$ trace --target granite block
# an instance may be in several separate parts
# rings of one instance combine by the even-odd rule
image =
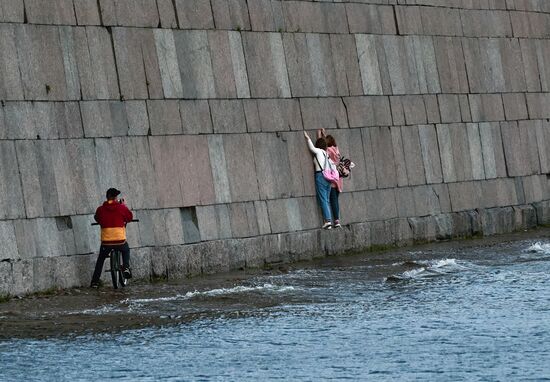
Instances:
[[[210,29],[214,28],[214,22],[211,4],[210,0],[176,0],[175,2],[178,22],[179,21],[179,29]]]
[[[75,11],[72,0],[50,0],[46,1],[42,0],[25,0],[25,13],[27,22],[31,24],[43,24],[66,25],[75,25],[76,23]]]
[[[276,33],[243,33],[242,35],[246,62],[250,87],[250,95],[255,98],[275,98],[280,97],[289,98],[291,95],[284,50],[281,35]]]
[[[16,242],[15,230],[13,222],[14,221],[8,220],[6,221],[0,221],[0,241],[4,244],[0,248],[0,262],[9,259],[14,260],[20,258]]]
[[[256,236],[259,234],[258,221],[255,208],[254,203],[250,202],[251,203],[234,203],[229,206],[232,231],[234,237],[238,238]]]
[[[521,53],[521,57],[523,64],[523,69],[525,73],[526,85],[527,91],[532,92],[541,91],[541,85],[538,60],[543,58],[538,54],[537,41],[526,39],[519,40]]]
[[[0,3],[0,21],[4,22],[19,23],[24,22],[24,2],[17,0],[5,0]]]
[[[147,135],[150,128],[149,119],[146,101],[124,101],[126,115],[128,120],[128,135]]]
[[[237,98],[250,98],[250,92],[248,76],[241,34],[238,32],[228,32],[232,66],[233,73],[235,80]]]
[[[441,89],[438,71],[437,67],[436,56],[432,37],[426,36],[414,36],[405,40],[409,47],[412,45],[414,52],[414,59],[416,66],[416,74],[418,75],[419,91],[421,93],[439,93]]]
[[[164,94],[163,89],[163,83],[157,57],[157,49],[155,43],[155,37],[152,29],[113,28],[113,40],[121,90],[121,97],[128,100],[133,99],[146,99],[163,98]]]
[[[68,95],[74,93],[72,89],[68,89],[66,79],[63,54],[60,38],[59,28],[37,25],[17,25],[15,28],[15,39],[18,55],[18,59],[25,99],[34,100],[68,100]]]
[[[413,187],[412,190],[414,201],[414,208],[416,216],[424,216],[435,215],[439,213],[443,212],[440,205],[440,200],[439,195],[433,186],[427,185],[429,186],[423,186]]]
[[[330,36],[333,65],[336,77],[336,92],[340,95],[363,95],[363,90],[356,45],[354,36],[350,35],[344,35],[336,34]]]
[[[279,137],[272,133],[261,133],[251,135],[258,184],[260,196],[259,200],[286,198],[290,197],[290,191],[287,184],[288,180],[288,174],[292,173],[290,165],[290,161],[288,153],[288,146],[283,137]],[[303,156],[308,157],[309,153],[305,142],[303,140]],[[313,178],[313,161],[309,162],[311,174]],[[308,166],[308,163],[304,162],[304,166]]]
[[[298,231],[302,229],[300,210],[298,200],[293,198],[294,199],[287,199],[267,200],[267,207],[271,229],[273,233],[289,232]]]
[[[534,203],[538,202],[543,201],[547,198],[548,192],[548,182],[545,176],[541,176],[535,175],[521,178],[522,179],[523,187],[525,198],[525,203]]]
[[[301,113],[299,100],[295,99],[259,99],[249,101],[255,104],[255,110],[257,110],[258,119],[257,127],[252,128],[248,125],[248,131],[258,131],[269,132],[295,130],[303,130]],[[247,114],[247,123],[249,119],[250,107],[248,114],[245,109],[245,114]]]
[[[227,170],[224,145],[223,144],[223,136],[216,136],[212,135],[208,137],[208,147],[213,179],[213,184],[216,197],[215,200],[218,203],[227,203],[231,202],[231,197],[229,183],[229,178]]]
[[[250,30],[251,26],[248,8],[246,0],[215,0],[211,1],[215,27],[218,29],[241,30]]]
[[[345,4],[317,2],[291,1],[283,1],[282,6],[286,29],[287,31],[296,32],[342,33],[349,33],[345,5]]]
[[[206,31],[175,31],[174,36],[177,56],[182,83],[183,97],[191,99],[198,98],[214,98],[216,95],[215,83],[210,53],[208,46],[208,36]]]
[[[514,228],[514,211],[512,207],[508,207],[504,208],[500,208],[488,209],[482,210],[480,214],[483,232],[485,236],[510,232],[512,232]]]
[[[533,121],[535,131],[541,169],[541,172],[544,174],[550,173],[550,123],[547,121]]]
[[[212,121],[210,113],[210,106],[206,100],[181,100],[179,106],[184,134],[207,134],[213,132]]]
[[[441,158],[441,164],[444,182],[446,183],[453,182],[457,181],[458,179],[456,172],[453,151],[453,144],[451,135],[451,131],[448,125],[437,125],[437,138],[439,145],[440,154]]]
[[[479,130],[482,149],[485,176],[487,179],[506,176],[506,167],[502,142],[500,127],[498,123],[479,123]]]
[[[427,118],[428,123],[440,123],[441,119],[439,109],[439,105],[438,100],[436,95],[423,95]]]
[[[211,110],[214,133],[244,133],[247,131],[246,120],[242,100],[210,100],[209,102]]]
[[[3,120],[2,132],[0,136],[4,139],[33,139],[37,137],[36,119],[35,116],[34,109],[30,103],[26,102],[9,102],[2,108]]]
[[[152,135],[162,135],[181,134],[183,133],[182,124],[179,107],[179,102],[176,100],[150,100],[146,102],[150,125],[150,131]]]
[[[366,96],[362,97],[347,97],[343,99],[343,101],[346,107],[347,115],[350,127],[388,126],[392,125],[392,117],[389,99],[383,96]]]
[[[401,127],[401,134],[403,143],[404,157],[404,162],[407,171],[408,185],[417,185],[426,183],[426,179],[422,154],[422,150],[421,145],[418,126],[409,126],[407,127]]]
[[[537,225],[537,218],[536,211],[535,207],[530,205],[528,206],[513,206],[514,212],[514,224],[515,222],[514,230],[527,230],[535,228]]]
[[[438,141],[438,136],[434,125],[422,125],[418,127],[420,141],[422,152],[422,158],[424,166],[426,178],[426,182],[430,184],[433,183],[439,183],[443,181],[443,176]]]
[[[501,39],[499,42],[502,59],[503,73],[506,91],[517,92],[523,92],[527,90],[527,85],[525,72],[523,62],[521,58],[521,48],[518,40],[514,39]]]
[[[525,95],[524,93],[508,93],[502,94],[505,116],[506,120],[521,120],[528,119],[527,105]]]
[[[73,32],[76,59],[80,84],[82,99],[86,100],[107,99],[118,99],[120,95],[118,78],[110,33],[106,29],[97,27],[87,27],[85,28],[75,28]]]
[[[468,80],[462,47],[461,40],[457,38],[445,37],[434,37],[433,40],[441,89],[442,93],[469,93]]]
[[[462,120],[460,105],[458,95],[454,94],[439,94],[437,95],[441,118],[441,122],[444,123],[461,122]]]
[[[418,243],[422,243],[436,240],[438,234],[437,229],[435,217],[430,216],[428,217],[421,217],[409,218],[408,221],[412,231],[412,235],[414,242]]]
[[[395,198],[394,189],[388,189],[386,190],[380,190],[366,191],[364,192],[365,198],[365,202],[367,209],[367,221],[380,220],[384,220],[394,218],[398,216]]]
[[[403,149],[403,141],[401,135],[401,126],[390,126],[391,137],[395,167],[395,171],[397,183],[398,187],[408,186],[407,170],[405,160],[405,155]]]
[[[223,143],[225,155],[225,164],[228,174],[246,174],[246,176],[228,176],[229,188],[232,202],[247,201],[259,200],[258,188],[258,184],[255,165],[253,160],[243,160],[243,155],[248,155],[253,154],[252,142],[249,134],[244,136],[231,134],[223,137]]]
[[[391,113],[393,124],[395,126],[405,125],[405,114],[402,101],[402,96],[390,96],[389,99],[390,99]]]
[[[105,26],[117,26],[116,13],[116,9],[115,0],[98,0],[100,11],[101,24]]]
[[[327,129],[340,128],[349,128],[345,106],[341,98],[302,98],[300,101],[304,130],[311,130],[323,128]]]
[[[25,206],[23,200],[23,193],[22,186],[16,153],[16,147],[14,141],[0,141],[0,211],[0,219],[9,219],[25,217]],[[22,162],[24,157],[20,157]]]
[[[355,35],[357,54],[358,56],[364,94],[369,95],[391,94],[391,86],[389,82],[389,74],[385,65],[385,54],[383,48],[375,36],[369,35],[359,34]]]
[[[177,29],[178,27],[177,17],[176,13],[175,4],[172,0],[157,0],[157,3],[160,21],[160,27],[168,29]]]
[[[372,150],[376,172],[377,186],[379,188],[395,187],[397,184],[397,180],[396,167],[394,158],[390,128],[386,127],[374,127],[369,129],[370,136],[372,144]]]
[[[271,234],[271,229],[269,221],[269,218],[266,201],[254,201],[255,214],[256,214],[259,233],[261,235]]]
[[[423,33],[427,35],[459,36],[463,35],[461,22],[460,11],[456,9],[433,7],[421,7],[420,10],[421,18],[423,29]]]
[[[63,57],[63,61],[65,73],[65,81],[67,89],[67,98],[72,100],[77,99],[81,99],[81,92],[79,80],[78,67],[74,43],[74,38],[72,30],[72,27],[60,27],[59,29],[61,46]]]
[[[398,36],[390,36],[386,35],[379,37],[383,40],[384,51],[388,62],[393,63],[388,67],[392,91],[393,95],[406,94],[415,94],[420,93],[417,70],[415,63],[413,48],[406,38]]]
[[[481,204],[482,198],[481,186],[480,182],[458,182],[448,184],[449,194],[453,212],[471,210],[478,208]]]
[[[512,37],[512,24],[509,16],[509,12],[493,10],[460,10],[460,17],[462,21],[464,36],[477,38],[482,37]]]
[[[336,78],[332,61],[332,57],[330,40],[328,35],[312,34],[293,34],[285,33],[283,36],[283,43],[285,52],[289,78],[292,95],[296,97],[315,96],[324,96],[337,95]]]
[[[15,25],[7,24],[0,24],[0,64],[3,69],[0,73],[0,98],[6,100],[23,100],[23,87],[22,78],[20,72],[16,44]]]
[[[524,151],[526,162],[526,166],[530,174],[541,174],[541,168],[539,158],[537,139],[537,123],[534,121],[518,121],[518,127],[520,132],[521,146]]]
[[[463,122],[471,122],[472,120],[471,112],[469,102],[468,95],[462,95],[462,94],[458,96],[461,116]]]
[[[546,93],[525,93],[527,103],[529,118],[532,119],[539,119],[550,118],[550,94]]]
[[[126,202],[132,209],[148,209],[155,208],[158,204],[155,191],[156,186],[154,182],[155,176],[148,139],[145,137],[134,137],[123,140],[124,162],[126,173],[128,186],[128,190],[123,192],[127,194]]]
[[[97,176],[95,183],[98,191],[96,195],[102,195],[104,191],[111,187],[114,187],[124,192],[129,189],[126,171],[123,165],[119,166],[113,166],[113,163],[124,163],[124,153],[120,150],[116,149],[122,146],[123,138],[96,138],[94,141],[95,155],[95,159],[97,167]]]
[[[183,98],[183,90],[175,44],[173,30],[168,30],[157,29],[153,30],[157,55],[164,96],[166,98]]]
[[[541,225],[545,225],[550,223],[550,203],[549,201],[546,201],[542,202],[534,203],[534,206],[536,210],[537,219],[537,223]]]
[[[507,176],[520,176],[529,174],[529,164],[527,154],[525,150],[527,143],[528,142],[522,141],[522,135],[518,126],[517,122],[501,122],[500,124],[502,137],[502,141],[504,149],[504,154],[507,172]]]
[[[396,34],[396,28],[392,6],[382,6],[365,4],[351,3],[347,3],[346,8],[347,18],[349,26],[349,32],[353,34],[359,33],[372,34]]]
[[[286,183],[287,191],[290,197],[301,197],[305,195],[315,195],[314,177],[312,171],[313,159],[311,153],[305,146],[303,133],[301,132],[286,132],[279,135],[280,139],[285,142],[288,155],[288,161],[293,164],[293,168],[287,176]]]
[[[257,31],[280,31],[285,30],[285,26],[284,17],[282,9],[282,2],[279,0],[256,0],[248,2],[248,8],[252,30]]]
[[[396,204],[398,213],[398,217],[414,217],[416,214],[414,200],[413,191],[412,187],[402,187],[395,189]]]
[[[94,253],[99,249],[100,237],[100,230],[98,226],[91,226],[91,224],[94,220],[92,215],[78,215],[74,216],[71,216],[71,219],[75,244],[75,252],[78,254],[83,254]]]
[[[88,101],[80,103],[84,133],[85,137],[100,137],[123,136],[127,135],[129,127],[125,107],[123,103],[119,101]]]
[[[409,125],[427,124],[427,120],[426,109],[423,98],[422,96],[402,96],[401,100],[403,107],[405,119],[405,124]]]
[[[468,97],[469,97],[472,120],[473,122],[496,121],[501,121],[505,120],[504,112],[504,108],[501,95],[499,94],[469,94]]]
[[[403,35],[423,35],[423,30],[421,16],[420,7],[414,6],[397,6],[393,8],[395,8],[396,16],[396,20],[399,32]]]
[[[121,26],[142,27],[154,28],[159,27],[160,21],[159,11],[156,0],[118,0],[115,2],[116,10],[117,25]]]
[[[472,168],[472,175],[473,179],[480,180],[485,179],[484,162],[482,153],[483,153],[479,128],[478,124],[470,123],[466,124],[466,128],[468,139],[468,143]]]

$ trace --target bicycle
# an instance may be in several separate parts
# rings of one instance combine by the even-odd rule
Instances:
[[[113,286],[114,289],[118,289],[119,285],[124,288],[128,283],[128,279],[124,277],[122,256],[122,252],[114,248],[110,251],[108,256],[110,260],[110,269],[104,272],[110,272]],[[96,222],[91,224],[93,227],[100,224]],[[138,218],[130,221],[131,222],[139,222]]]

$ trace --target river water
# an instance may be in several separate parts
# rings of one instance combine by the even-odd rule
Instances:
[[[392,251],[326,259],[251,273],[244,272],[172,283],[147,285],[135,284],[122,291],[114,291],[106,285],[99,291],[77,289],[53,296],[28,298],[0,304],[0,381],[86,381],[95,380],[146,381],[254,381],[273,380],[296,381],[341,380],[405,381],[414,380],[452,381],[489,381],[550,380],[550,230],[521,235],[429,245]]]

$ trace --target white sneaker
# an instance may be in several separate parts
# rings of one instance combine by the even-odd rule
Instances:
[[[326,222],[322,227],[322,229],[332,229],[332,223],[330,222]]]

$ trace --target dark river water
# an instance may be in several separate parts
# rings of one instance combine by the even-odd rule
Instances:
[[[74,290],[52,296],[28,298],[0,304],[0,381],[89,381],[93,380],[150,381],[260,381],[269,380],[302,381],[338,380],[409,381],[487,381],[550,380],[550,230],[521,235],[430,245],[392,251],[324,259],[255,273],[239,273],[166,284],[135,284],[123,291],[114,291],[106,285],[100,291]]]

